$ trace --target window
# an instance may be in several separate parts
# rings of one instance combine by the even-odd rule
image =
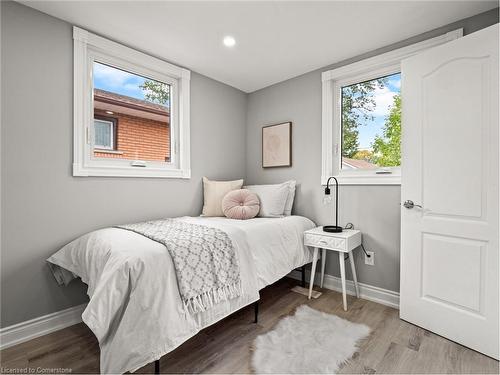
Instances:
[[[170,99],[171,85],[147,78],[104,64],[94,61],[93,70],[94,150],[93,157],[100,157],[117,158],[140,161],[147,161],[170,162],[171,158],[170,127]],[[104,116],[114,116],[114,121],[106,120]],[[110,153],[103,152],[103,150],[112,150],[117,152]],[[114,122],[120,123],[114,131]]]
[[[97,119],[99,118],[94,118],[94,131],[95,137],[94,146],[94,150],[114,150],[114,125],[113,121],[103,120]]]
[[[401,132],[405,125],[401,120],[401,84],[402,80],[401,61],[419,52],[462,36],[462,28],[443,35],[358,62],[322,73],[322,184],[326,184],[328,176],[336,176],[340,184],[366,185],[399,185],[401,180]]]
[[[189,141],[189,83],[190,73],[186,70],[74,27],[75,68],[75,83],[74,156],[73,175],[78,176],[162,177],[190,178]]]
[[[341,87],[341,170],[380,170],[390,172],[391,168],[400,167],[401,161],[400,143],[401,137],[401,98],[400,94],[401,80],[400,72],[391,75],[349,85]]]

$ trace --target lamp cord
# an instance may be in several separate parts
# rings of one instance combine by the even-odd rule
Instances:
[[[344,229],[354,229],[354,224],[349,222],[345,225]],[[362,242],[361,244],[362,250],[363,250],[366,256],[366,257],[370,258],[371,256],[372,255],[368,254]],[[348,259],[349,255],[348,254],[345,258],[345,260]]]

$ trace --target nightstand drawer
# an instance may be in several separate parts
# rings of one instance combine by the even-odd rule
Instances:
[[[344,239],[327,236],[316,235],[314,234],[305,233],[304,237],[304,241],[305,245],[310,246],[323,248],[334,249],[345,250],[345,241]]]

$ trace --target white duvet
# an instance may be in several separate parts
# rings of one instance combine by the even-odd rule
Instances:
[[[194,315],[185,313],[179,293],[173,263],[165,247],[161,244],[136,233],[118,228],[108,228],[92,232],[80,237],[64,247],[48,259],[59,283],[66,283],[77,275],[88,285],[89,303],[81,317],[98,339],[101,350],[101,373],[123,373],[127,371],[134,371],[173,350],[201,330],[237,310],[258,300],[259,290],[285,276],[292,270],[313,260],[310,251],[303,244],[303,232],[314,227],[314,222],[298,215],[281,218],[258,218],[247,220],[234,220],[223,218],[183,217],[187,222],[212,226],[225,231],[231,238],[239,260],[243,291],[243,296],[219,304],[208,310]]]

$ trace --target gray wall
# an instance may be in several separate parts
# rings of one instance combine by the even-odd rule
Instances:
[[[45,259],[67,242],[88,231],[113,224],[170,216],[195,215],[201,213],[202,197],[201,177],[205,175],[213,178],[230,179],[244,177],[245,161],[245,134],[246,94],[240,91],[195,73],[191,81],[191,150],[192,176],[190,180],[166,179],[103,178],[76,178],[71,175],[72,153],[72,68],[72,26],[67,23],[16,3],[1,1],[2,126],[1,169],[2,210],[1,289],[1,326],[3,327],[82,303],[87,300],[83,283],[75,282],[64,288],[57,286],[45,263]],[[221,147],[221,140],[231,139]]]
[[[248,98],[247,127],[247,152],[246,183],[274,183],[295,178],[299,184],[294,207],[294,213],[309,217],[320,225],[332,223],[334,205],[323,206],[323,189],[320,184],[321,170],[321,72],[348,64],[463,27],[465,35],[498,22],[498,8],[493,10],[449,25],[384,48],[335,64],[323,68],[251,93]],[[375,252],[375,266],[365,266],[361,250],[356,252],[355,257],[359,281],[393,291],[399,291],[400,201],[400,186],[340,186],[339,222],[343,225],[348,222],[354,223],[356,228],[362,230],[366,248]],[[289,168],[269,169],[261,169],[261,125],[292,121],[293,146],[293,166]],[[326,273],[339,276],[338,257],[328,256]]]

